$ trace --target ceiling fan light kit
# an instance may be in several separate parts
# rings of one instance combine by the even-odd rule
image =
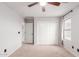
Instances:
[[[43,7],[47,4],[48,4],[56,6],[60,6],[61,3],[59,2],[35,2],[27,6],[30,7],[31,7],[38,4],[39,3],[41,7],[42,5],[42,11],[45,12],[45,7]]]
[[[39,2],[40,4],[40,6],[44,6],[48,3],[44,2]]]

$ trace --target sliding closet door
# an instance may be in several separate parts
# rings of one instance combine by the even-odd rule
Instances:
[[[58,35],[57,37],[57,31],[58,23],[56,21],[46,20],[41,20],[37,21],[37,44],[48,45],[54,44],[58,44],[58,38],[57,40]]]

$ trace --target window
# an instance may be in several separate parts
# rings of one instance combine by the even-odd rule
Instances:
[[[64,21],[64,39],[71,40],[71,18],[68,19]]]

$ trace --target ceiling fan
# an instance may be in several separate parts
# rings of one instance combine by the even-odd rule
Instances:
[[[48,4],[56,6],[60,6],[61,3],[59,2],[47,2]],[[31,7],[38,4],[40,2],[35,2],[33,3],[28,5],[28,7]],[[45,8],[46,7],[42,6],[42,11],[45,12]]]

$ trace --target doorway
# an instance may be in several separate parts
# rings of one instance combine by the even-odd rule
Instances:
[[[27,17],[27,19],[26,17],[24,21],[25,23],[25,36],[24,43],[29,44],[34,44],[34,18],[32,17]]]

